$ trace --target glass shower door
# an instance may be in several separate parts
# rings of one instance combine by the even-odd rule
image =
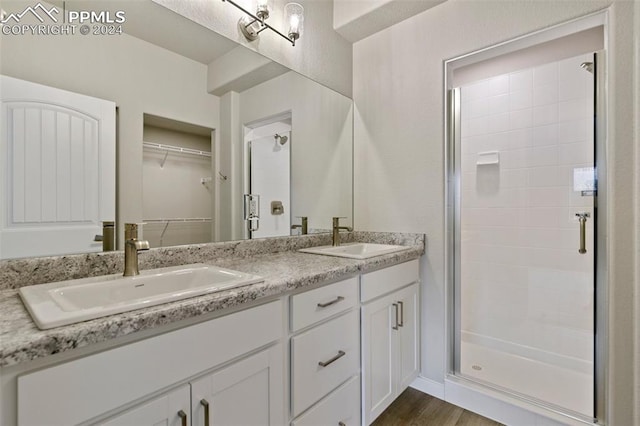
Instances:
[[[456,373],[465,377],[538,402],[588,417],[594,414],[594,225],[595,221],[594,94],[593,55],[583,55],[473,82],[458,89],[460,134],[456,143],[456,174],[459,178],[456,211]]]

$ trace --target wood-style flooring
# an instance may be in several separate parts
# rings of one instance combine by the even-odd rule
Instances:
[[[457,426],[500,426],[501,424],[421,392],[412,388],[407,388],[376,420],[371,426],[406,426],[410,425]]]

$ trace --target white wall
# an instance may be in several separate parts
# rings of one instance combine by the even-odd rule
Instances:
[[[331,229],[331,217],[344,216],[349,219],[342,221],[347,225],[353,223],[352,202],[352,100],[294,72],[290,72],[241,93],[238,111],[239,125],[245,125],[286,113],[291,112],[291,217],[304,216],[309,217],[309,227],[317,229]],[[234,155],[235,170],[232,174],[235,181],[242,178],[241,152]],[[234,143],[235,151],[242,145],[239,134]],[[222,121],[222,127],[225,132],[228,122]]]
[[[248,42],[237,28],[237,23],[243,13],[228,3],[217,0],[193,0],[189,1],[175,0],[152,0],[240,44],[248,47],[285,66],[325,85],[347,96],[352,96],[352,45],[333,30],[333,1],[325,0],[297,0],[304,8],[304,32],[294,47],[281,37],[269,30],[264,31],[256,41]],[[287,31],[283,22],[284,6],[289,0],[273,0],[274,6],[267,23],[283,32]],[[253,12],[250,0],[240,0],[237,2]]]
[[[0,73],[14,77],[113,101],[117,104],[119,123],[117,157],[118,170],[117,185],[117,221],[122,236],[123,222],[142,222],[142,160],[143,114],[147,113],[212,128],[218,127],[219,98],[206,93],[207,75],[207,66],[127,35],[97,36],[73,36],[4,36],[0,36]]]
[[[610,174],[611,252],[609,384],[611,398],[608,402],[612,424],[626,425],[633,424],[634,401],[633,388],[633,348],[628,342],[633,333],[633,303],[628,295],[633,294],[634,272],[630,255],[635,248],[633,230],[635,210],[633,183],[634,125],[638,126],[638,114],[633,115],[633,3],[625,1],[561,2],[514,1],[492,2],[488,1],[470,2],[452,0],[354,44],[355,158],[355,201],[356,223],[360,230],[422,232],[427,233],[427,253],[422,262],[423,292],[423,317],[422,372],[425,377],[441,383],[446,372],[445,347],[444,218],[444,86],[443,61],[610,6],[609,59],[609,123],[610,159],[613,167]]]

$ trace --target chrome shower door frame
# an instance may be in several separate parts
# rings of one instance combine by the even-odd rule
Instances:
[[[460,122],[461,104],[460,88],[451,88],[449,84],[453,62],[463,58],[467,59],[476,53],[480,53],[483,61],[490,48],[445,61],[443,65],[445,80],[445,138],[444,142],[445,184],[444,192],[445,202],[445,276],[446,293],[445,318],[447,330],[445,344],[445,367],[446,379],[490,389],[508,397],[586,424],[590,421],[605,424],[607,416],[608,313],[608,285],[607,192],[607,133],[606,52],[601,51],[594,54],[594,114],[594,147],[597,187],[597,194],[594,205],[594,248],[595,252],[594,265],[595,270],[594,337],[594,415],[593,419],[578,417],[530,398],[481,383],[460,374],[460,354],[461,286],[460,273],[461,243],[460,239],[461,199],[460,177],[461,171],[461,126]]]

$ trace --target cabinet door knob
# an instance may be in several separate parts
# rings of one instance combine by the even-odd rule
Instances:
[[[337,355],[326,361],[320,361],[318,364],[323,367],[326,367],[345,355],[347,354],[344,351],[340,350],[339,350]]]
[[[205,399],[200,399],[200,403],[204,408],[204,424],[205,426],[209,426],[210,424],[210,412],[209,410],[210,406],[209,402]]]
[[[181,421],[181,425],[183,426],[187,426],[187,414],[182,410],[181,409],[178,413],[179,418],[180,416]]]
[[[404,325],[404,310],[403,305],[404,305],[402,301],[398,301],[398,304],[400,308],[400,321],[398,325],[399,327],[403,327]]]
[[[391,327],[393,328],[391,329],[398,330],[399,320],[399,313],[398,304],[396,303],[394,303],[392,304],[395,310],[395,325]]]
[[[340,296],[337,296],[337,298],[331,301],[324,303],[318,303],[317,306],[321,308],[324,308],[332,305],[344,300],[344,297]]]

